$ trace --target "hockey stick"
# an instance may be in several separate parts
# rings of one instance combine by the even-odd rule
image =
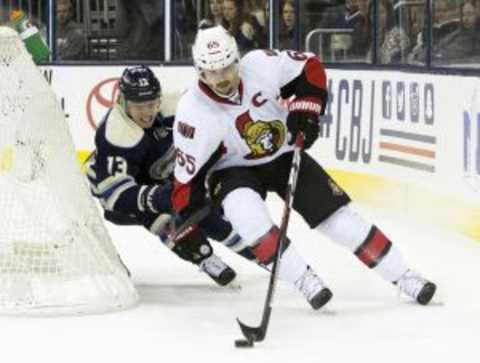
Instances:
[[[291,210],[299,172],[301,159],[301,152],[303,149],[304,137],[301,133],[296,136],[295,147],[288,182],[283,213],[279,233],[278,242],[272,268],[265,302],[261,322],[259,326],[255,327],[248,326],[243,323],[237,318],[237,321],[246,340],[241,339],[235,341],[235,347],[253,347],[254,342],[259,342],[264,340],[266,335],[269,322],[272,310],[272,306],[276,283],[277,282],[281,256],[281,252],[285,243]]]
[[[205,205],[194,213],[186,220],[179,226],[175,226],[174,220],[172,217],[172,233],[170,233],[167,240],[165,244],[168,248],[172,249],[176,243],[180,240],[186,235],[190,233],[194,229],[196,225],[209,215],[211,211],[211,205]]]

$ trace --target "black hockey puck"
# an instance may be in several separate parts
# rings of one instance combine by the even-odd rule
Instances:
[[[254,346],[254,345],[253,341],[244,339],[237,339],[239,340],[235,340],[235,347],[240,348],[249,348]]]

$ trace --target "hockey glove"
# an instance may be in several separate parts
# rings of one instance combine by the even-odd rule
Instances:
[[[178,255],[181,258],[188,261],[198,265],[202,261],[212,255],[213,251],[212,247],[208,241],[200,231],[201,230],[197,229],[180,241],[176,241],[175,245],[173,246],[172,251]]]
[[[287,117],[287,127],[291,135],[289,143],[291,146],[295,141],[296,137],[299,132],[304,133],[304,148],[307,149],[311,147],[318,137],[319,131],[319,118],[322,108],[322,103],[320,99],[315,97],[306,97],[302,98],[298,98],[292,101],[289,106],[289,113]]]
[[[172,183],[168,183],[163,185],[154,185],[148,186],[141,190],[139,194],[139,205],[144,212],[155,213],[171,213],[172,209],[171,199],[172,187]]]

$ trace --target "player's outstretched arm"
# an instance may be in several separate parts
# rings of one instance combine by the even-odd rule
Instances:
[[[91,188],[92,193],[100,202],[105,210],[118,212],[127,215],[136,215],[144,213],[170,213],[171,209],[170,195],[173,187],[169,183],[162,185],[147,185],[137,184],[134,173],[136,169],[134,163],[129,162],[128,156],[111,153],[106,153],[100,150],[90,157],[86,165],[87,171],[87,175]]]

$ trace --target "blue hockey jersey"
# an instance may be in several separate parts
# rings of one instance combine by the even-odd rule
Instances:
[[[175,158],[175,153],[173,145],[172,132],[173,117],[164,117],[159,113],[151,129],[143,129],[127,116],[121,107],[117,105],[108,111],[98,129],[95,136],[96,149],[89,158],[86,164],[88,177],[93,195],[98,199],[106,211],[142,218],[149,215],[153,218],[158,212],[152,205],[148,198],[151,193],[152,189],[167,185],[166,191],[171,180]],[[165,204],[168,208],[170,204],[169,193],[165,193]]]

